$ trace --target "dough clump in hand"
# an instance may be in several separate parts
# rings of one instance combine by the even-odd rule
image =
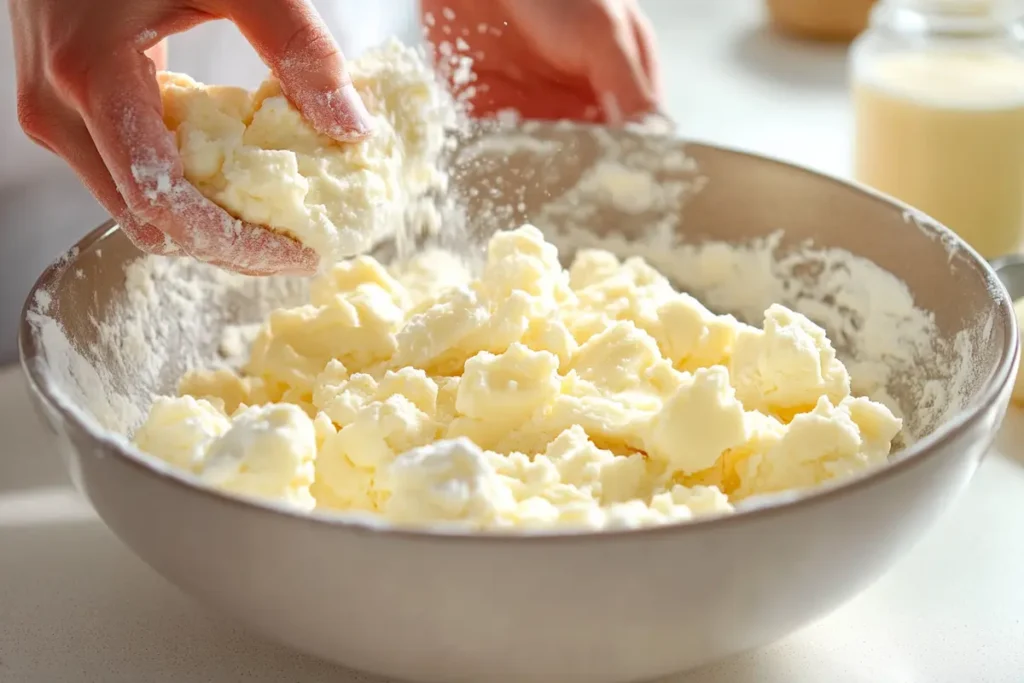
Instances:
[[[341,143],[315,131],[283,94],[279,82],[271,76],[254,93],[243,88],[201,84],[184,75],[164,72],[159,75],[165,124],[175,135],[186,178],[207,197],[239,219],[286,234],[316,251],[326,265],[365,252],[381,239],[401,234],[407,207],[419,197],[446,184],[438,162],[454,112],[450,99],[418,52],[393,40],[349,63],[353,83],[374,119],[373,134],[364,141]]]

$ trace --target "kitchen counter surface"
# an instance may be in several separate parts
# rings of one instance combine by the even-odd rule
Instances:
[[[172,683],[246,681],[254,682],[347,683],[377,680],[354,674],[263,641],[191,601],[133,556],[102,524],[71,487],[50,438],[31,409],[19,369],[0,369],[0,668],[1,683]],[[664,683],[1020,683],[1024,676],[1024,413],[1013,409],[995,447],[956,506],[905,559],[867,591],[822,621],[771,647],[743,655],[709,669],[673,677]],[[651,0],[643,3],[652,16],[663,46],[668,110],[688,136],[782,157],[831,174],[844,175],[849,165],[848,120],[842,48],[787,43],[764,30],[758,2],[748,0]]]

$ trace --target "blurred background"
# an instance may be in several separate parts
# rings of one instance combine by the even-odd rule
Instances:
[[[786,34],[772,24],[766,0],[640,0],[655,27],[660,42],[668,113],[676,120],[683,135],[783,158],[831,173],[848,175],[851,171],[852,117],[847,87],[846,58],[849,45],[842,40],[821,42]],[[839,35],[852,38],[866,22],[868,0],[773,0],[772,5],[812,5],[811,14],[828,14],[846,3],[860,8],[850,30]],[[825,9],[814,12],[814,4]]]
[[[682,135],[772,156],[866,184],[922,210],[955,231],[988,259],[1019,251],[1024,227],[1024,2],[1015,0],[641,0],[659,34],[668,112],[677,121]]]

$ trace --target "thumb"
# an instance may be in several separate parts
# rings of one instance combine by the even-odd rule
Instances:
[[[307,0],[221,0],[221,14],[234,22],[280,81],[284,93],[318,132],[340,141],[351,141],[364,138],[371,132],[372,118],[354,87],[346,68],[342,52],[314,7]]]

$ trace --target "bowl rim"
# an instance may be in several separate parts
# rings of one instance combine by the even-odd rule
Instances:
[[[396,526],[369,513],[320,510],[302,511],[276,500],[239,495],[214,488],[197,477],[147,455],[124,436],[103,428],[90,418],[82,419],[83,412],[47,377],[42,344],[30,319],[37,297],[72,267],[77,257],[121,228],[112,217],[91,231],[43,271],[28,294],[21,313],[18,336],[20,364],[32,391],[45,405],[105,449],[146,476],[155,477],[182,489],[182,493],[203,496],[215,503],[236,506],[257,514],[283,515],[304,524],[406,540],[514,544],[545,542],[591,542],[615,538],[660,538],[732,527],[832,501],[882,482],[915,467],[934,455],[941,445],[971,428],[1000,398],[1010,382],[1020,354],[1019,329],[1014,316],[1011,297],[990,263],[953,231],[916,208],[854,180],[834,176],[803,165],[725,145],[679,138],[675,141],[687,148],[702,148],[786,167],[861,194],[902,212],[907,221],[935,232],[977,264],[989,291],[995,293],[996,312],[1007,320],[1008,337],[992,375],[970,401],[928,434],[898,453],[897,459],[848,478],[830,482],[802,491],[787,491],[757,497],[758,504],[742,506],[731,513],[703,516],[678,522],[630,529],[477,530],[437,525],[426,527]]]

